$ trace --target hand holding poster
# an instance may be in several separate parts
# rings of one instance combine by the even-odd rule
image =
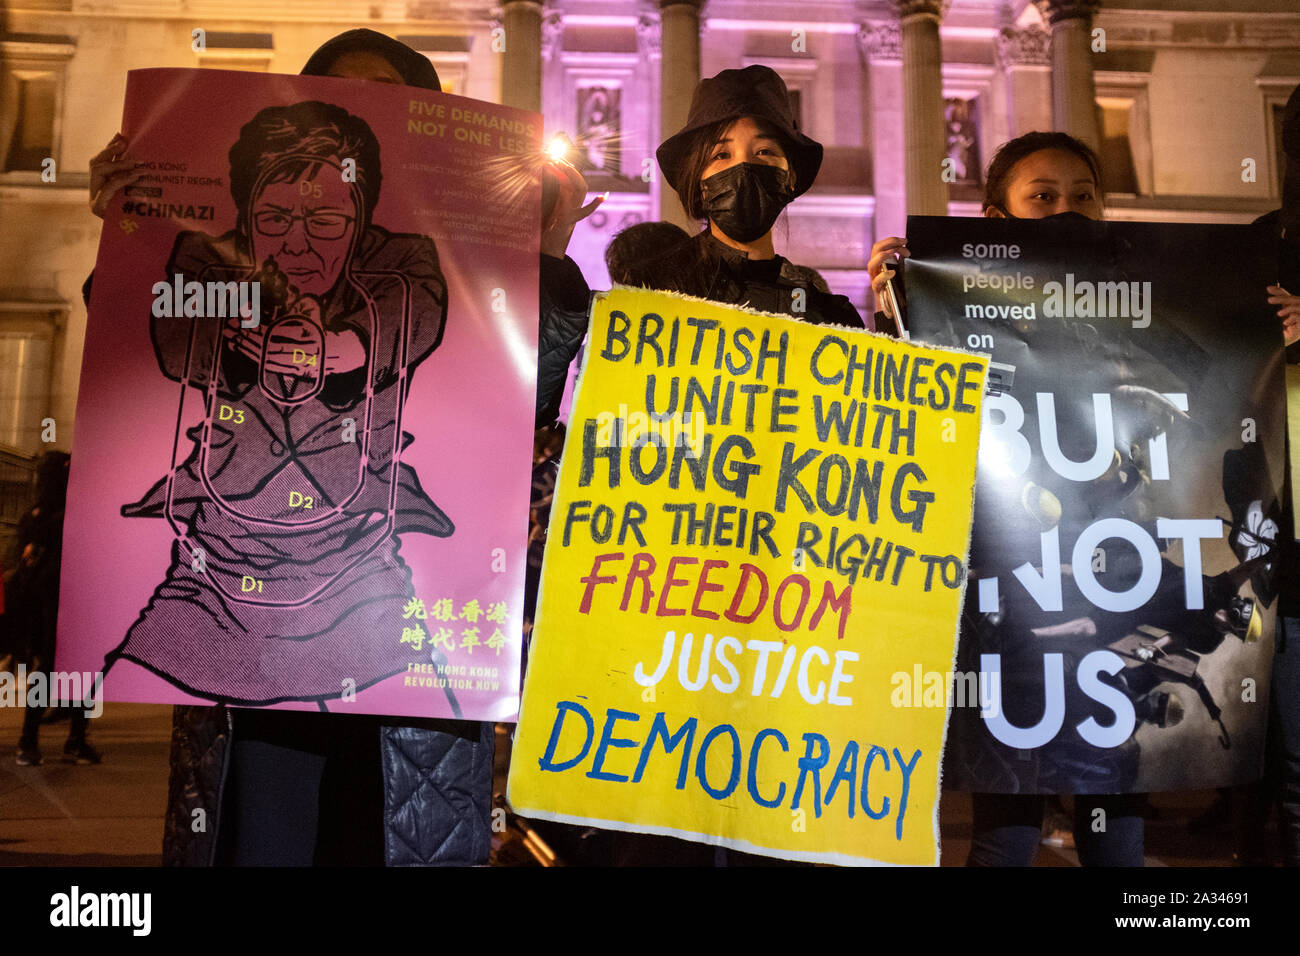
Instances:
[[[185,70],[132,71],[122,127],[149,173],[108,211],[94,283],[78,407],[77,455],[71,471],[60,617],[60,668],[94,671],[108,665],[107,698],[160,702],[222,702],[392,714],[509,720],[516,714],[526,499],[536,363],[537,235],[541,161],[538,116],[440,93],[338,79]]]
[[[1227,786],[1256,778],[1261,768],[1276,606],[1274,584],[1285,421],[1281,327],[1265,301],[1272,252],[1265,235],[1251,227],[1138,223],[1006,221],[910,218],[907,278],[913,336],[991,352],[991,393],[986,399],[959,670],[979,674],[980,686],[1001,704],[985,713],[955,708],[943,779],[957,788],[999,793],[1110,793]]]
[[[936,800],[946,706],[894,706],[891,681],[898,671],[950,671],[964,575],[985,360],[974,356],[657,293],[619,289],[596,298],[588,348],[555,500],[509,790],[511,804],[524,815],[691,839],[773,856],[821,862],[934,864],[938,858]]]

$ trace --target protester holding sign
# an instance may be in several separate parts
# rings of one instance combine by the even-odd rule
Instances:
[[[1065,133],[1027,133],[1004,144],[995,155],[985,176],[984,215],[997,218],[1040,219],[1063,215],[1078,215],[1093,219],[1102,219],[1099,160],[1089,147]],[[891,321],[895,319],[891,302],[883,291],[895,274],[894,264],[909,256],[905,237],[885,237],[873,244],[868,263],[871,285],[882,316]]]
[[[716,847],[808,862],[936,864],[939,763],[948,711],[942,700],[899,701],[890,689],[899,673],[950,669],[961,602],[979,417],[987,367],[983,358],[663,293],[623,288],[595,297],[590,347],[577,390],[557,489],[509,787],[510,801],[524,816],[639,833],[616,842],[616,863],[710,863]],[[655,835],[695,841],[655,846]]]
[[[493,726],[488,722],[185,707],[175,709],[171,788],[163,855],[168,864],[263,863],[298,865],[321,863],[477,864],[487,860]],[[410,333],[394,337],[387,328],[360,337],[361,351],[326,344],[316,378],[322,401],[344,415],[340,382],[361,369],[354,360],[373,351],[374,401],[386,390],[404,402],[407,373],[440,338],[446,288],[431,241],[420,237],[397,237],[419,255],[376,260],[379,250],[398,248],[365,219],[342,218],[345,254],[363,259],[362,271],[381,265],[383,274],[408,284]],[[294,194],[274,222],[262,206],[245,210],[239,222],[271,237],[279,265],[302,292],[328,297],[332,290],[312,287],[332,280],[339,229],[317,206],[307,209]],[[370,30],[353,30],[329,41],[309,59],[303,75],[331,76],[441,90],[436,73],[424,55]],[[378,188],[378,153],[356,138],[341,152],[315,137],[285,159],[306,167],[300,177],[314,196],[328,199],[331,186],[355,182],[355,192]],[[128,143],[120,135],[92,162],[91,207],[101,217],[114,195],[140,178],[141,171],[125,155]],[[271,345],[253,341],[262,330],[231,327],[222,348],[224,370],[226,348],[264,366],[253,389],[298,388]],[[579,176],[570,176],[548,224],[548,233],[567,230],[596,204],[579,209],[585,186]],[[276,135],[292,131],[293,112],[335,110],[347,135],[347,115],[326,103],[264,109],[258,119],[285,119]],[[244,203],[253,205],[285,178],[267,169]],[[394,428],[389,415],[360,416],[371,429]],[[439,512],[421,491],[426,507],[404,508],[408,519]],[[425,617],[423,602],[412,602],[393,619]],[[355,629],[342,636],[362,648],[373,636]],[[413,473],[402,463],[406,492],[419,489]],[[284,278],[268,274],[268,304]],[[174,364],[175,356],[155,342],[160,361]],[[278,164],[280,158],[258,149],[256,161]],[[368,298],[371,312],[385,307],[383,296]],[[424,636],[420,627],[407,627],[402,638]],[[313,606],[296,616],[308,622],[319,608]],[[272,628],[251,631],[258,638],[274,637]],[[324,263],[325,273],[312,274],[316,259]],[[275,395],[276,401],[298,400],[297,394]],[[544,310],[543,332],[555,316]],[[340,164],[354,162],[354,178]],[[281,537],[301,532],[270,529]],[[420,298],[427,285],[434,295]]]
[[[1102,219],[1099,160],[1087,145],[1064,133],[1028,133],[1001,146],[987,170],[983,210],[989,218],[1043,219],[1064,216],[1082,216],[1092,219]],[[968,866],[1031,865],[1038,850],[1046,799],[1040,796],[1014,796],[976,793],[972,794],[973,812],[972,840]],[[1145,794],[1123,794],[1076,799],[1073,830],[1076,848],[1084,865],[1141,866],[1143,861]],[[1103,810],[1107,826],[1099,833],[1092,828],[1093,810]]]
[[[453,790],[468,796],[452,819],[432,825],[444,834],[441,846],[420,848],[425,858],[473,864],[485,860],[484,822],[490,805],[490,777],[472,772],[484,760],[489,761],[493,742],[491,725],[468,722],[396,721],[385,736],[383,719],[366,715],[321,715],[226,709],[230,776],[225,785],[227,837],[212,851],[220,862],[290,864],[337,861],[376,863],[388,860],[383,825],[385,790],[403,786],[394,770],[411,752],[426,760],[441,752],[458,758],[445,768],[457,782]],[[222,708],[177,708],[173,741],[173,774],[165,850],[173,862],[197,863],[201,841],[188,828],[194,796],[215,800],[209,806],[223,806],[222,785],[206,779],[204,755],[220,737]],[[371,31],[357,30],[337,36],[314,53],[302,71],[304,75],[336,76],[441,89],[436,73],[429,61],[404,45]],[[340,773],[353,780],[370,779],[372,785],[340,787]],[[461,829],[465,836],[452,839],[453,827]],[[419,830],[410,833],[417,847]]]
[[[914,336],[991,353],[968,590],[957,668],[976,675],[1000,705],[980,714],[956,705],[945,752],[945,784],[975,794],[971,864],[1030,864],[1038,847],[1044,794],[1075,794],[1075,840],[1083,865],[1142,865],[1144,793],[1248,781],[1263,762],[1263,712],[1255,687],[1267,681],[1271,661],[1281,466],[1281,375],[1275,327],[1251,289],[1264,287],[1264,235],[1245,226],[1099,222],[1097,159],[1064,134],[1034,133],[1006,145],[990,167],[984,211],[998,223],[921,217],[908,220],[910,325]],[[1224,248],[1235,249],[1243,273],[1225,282],[1214,268]]]
[[[823,147],[800,131],[783,80],[769,67],[754,65],[738,70],[726,70],[698,84],[684,128],[661,144],[656,154],[666,183],[676,191],[689,218],[709,225],[686,243],[678,243],[645,268],[659,272],[655,287],[797,318],[813,323],[860,328],[865,325],[847,297],[832,294],[816,271],[792,264],[775,253],[772,229],[783,208],[812,187],[822,161]]]
[[[606,257],[617,280],[792,317],[814,324],[864,328],[861,316],[846,297],[833,294],[816,270],[793,264],[776,253],[772,235],[775,222],[786,206],[812,186],[822,161],[823,147],[799,130],[783,80],[769,67],[755,65],[739,70],[725,70],[697,85],[685,126],[661,145],[656,153],[666,183],[676,191],[689,218],[708,225],[691,237],[666,224],[649,223],[626,230],[612,241]],[[648,862],[648,854],[659,861],[708,863],[714,851],[673,839],[620,835],[617,858],[626,863]],[[580,300],[587,287],[575,275],[571,300]],[[567,355],[577,354],[576,339]]]
[[[984,215],[993,218],[1043,219],[1068,215],[1102,219],[1099,160],[1089,147],[1066,133],[1034,133],[1023,135],[1003,145],[994,156],[985,177]],[[1045,807],[1043,796],[1014,796],[975,793],[973,797],[974,818],[969,865],[1031,865],[1037,852]],[[1085,865],[1142,865],[1144,795],[1119,795],[1078,801],[1074,826],[1075,844]],[[883,294],[884,285],[892,278],[891,257],[907,258],[906,239],[888,236],[874,244],[868,268],[882,313],[893,320],[890,299]],[[1104,831],[1095,834],[1089,826],[1093,806],[1103,809],[1109,822]]]
[[[676,191],[689,218],[708,225],[693,236],[677,239],[670,230],[654,253],[641,240],[646,230],[628,230],[613,241],[608,258],[622,264],[621,273],[639,285],[788,316],[815,324],[863,328],[862,318],[847,297],[833,294],[817,271],[793,264],[775,252],[772,229],[783,209],[812,186],[822,162],[823,147],[800,131],[790,107],[788,91],[778,74],[766,66],[755,65],[739,70],[725,70],[697,85],[685,126],[661,145],[656,153],[666,183]]]

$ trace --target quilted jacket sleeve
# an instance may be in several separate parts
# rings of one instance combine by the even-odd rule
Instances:
[[[490,829],[495,726],[489,722],[426,720],[404,718],[387,720],[381,730],[381,754],[385,792],[384,821],[385,858],[388,866],[475,866],[487,864],[491,843]]]
[[[164,866],[211,866],[214,861],[227,752],[230,745],[228,710],[221,706],[176,706],[173,710],[173,722],[170,757],[169,798],[165,817],[162,855]]]
[[[568,370],[587,332],[590,291],[579,267],[569,258],[560,259],[541,254],[540,283],[536,427],[552,424],[558,414]]]

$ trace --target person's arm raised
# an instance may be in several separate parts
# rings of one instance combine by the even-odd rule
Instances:
[[[546,165],[542,175],[555,178],[558,188],[558,197],[554,208],[542,223],[541,242],[540,250],[543,254],[556,258],[563,259],[576,224],[591,215],[604,200],[605,196],[599,196],[584,205],[587,192],[587,183],[576,167],[564,160],[550,160]]]
[[[547,162],[543,175],[558,189],[555,205],[542,223],[541,247],[536,424],[540,428],[555,421],[570,366],[586,333],[590,291],[579,267],[565,253],[577,223],[593,213],[605,199],[601,196],[583,205],[588,190],[585,179],[573,165],[561,159]]]

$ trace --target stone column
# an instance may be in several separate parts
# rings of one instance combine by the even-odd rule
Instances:
[[[644,91],[643,121],[637,124],[639,128],[637,145],[640,157],[627,174],[647,180],[649,191],[643,212],[647,219],[653,220],[661,216],[660,196],[667,190],[655,157],[655,150],[664,137],[659,115],[661,68],[661,26],[657,5],[650,7],[643,2],[636,24],[637,49],[641,61],[637,71]],[[628,109],[625,105],[625,122]]]
[[[943,113],[942,80],[942,57],[939,33],[940,21],[946,10],[948,0],[898,0],[901,29],[904,122],[906,212],[915,215],[947,215],[948,187],[942,176],[942,161],[946,154],[946,140]]]
[[[700,17],[703,0],[659,0],[661,30],[660,121],[661,141],[676,133],[685,126],[693,93],[701,78]],[[662,219],[676,223],[692,233],[697,225],[688,221],[675,193],[664,184],[659,197],[659,214]]]
[[[1006,26],[1001,30],[996,43],[996,60],[1004,75],[1007,95],[1007,139],[1014,138],[1028,132],[1053,128],[1052,113],[1050,35],[1046,29],[1035,25],[1023,29]]]
[[[1100,0],[1038,0],[1038,4],[1051,29],[1052,97],[1054,129],[1072,134],[1096,150],[1100,148],[1100,139],[1091,56],[1092,17],[1100,7]]]
[[[902,41],[898,21],[873,21],[860,24],[857,38],[868,72],[869,100],[863,121],[870,127],[865,138],[870,142],[873,190],[875,201],[872,241],[888,236],[905,235],[906,219],[904,116],[902,71]]]
[[[505,105],[540,113],[542,109],[542,96],[541,32],[543,4],[537,0],[503,0],[503,23],[505,34],[505,48],[502,65],[501,86],[501,102]]]
[[[558,9],[547,4],[542,13],[540,29],[540,38],[542,109],[544,116],[544,144],[553,134],[562,131],[573,137],[574,107],[571,97],[565,97],[562,53],[564,32],[563,13]]]

